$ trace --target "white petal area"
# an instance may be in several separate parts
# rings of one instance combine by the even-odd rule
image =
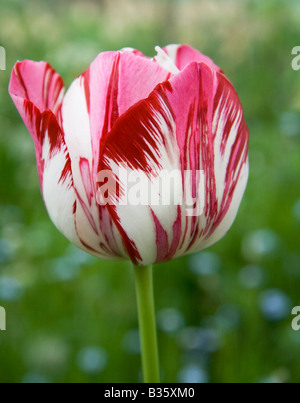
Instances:
[[[176,63],[177,54],[178,50],[181,46],[180,44],[170,44],[165,47],[165,51],[166,51],[168,55],[171,59],[174,64]]]
[[[45,163],[43,181],[43,189],[42,189],[44,201],[49,215],[54,224],[63,235],[79,248],[84,248],[77,235],[73,212],[74,204],[76,199],[74,190],[72,184],[72,178],[70,174],[63,180],[60,179],[66,163],[67,151],[62,148],[50,158],[49,152],[50,148],[48,137],[48,135],[46,135],[42,151]]]
[[[118,258],[121,252],[111,251],[111,243],[115,244],[116,240],[111,238],[109,243],[103,232],[96,197],[96,181],[92,175],[92,168],[93,158],[90,127],[90,121],[85,90],[84,76],[80,76],[73,83],[69,89],[64,99],[62,111],[65,139],[70,155],[72,171],[77,203],[76,204],[76,228],[79,236],[83,243],[90,248],[91,252],[99,256],[107,259]],[[121,243],[121,236],[115,231],[112,237],[117,236],[119,244]],[[102,214],[109,216],[108,212],[103,209]]]
[[[87,204],[89,203],[88,197],[86,193],[80,170],[80,160],[83,159],[88,160],[90,170],[93,154],[92,156],[91,137],[90,132],[89,113],[88,115],[84,86],[83,77],[78,77],[72,84],[65,96],[62,109],[63,123],[63,127],[65,135],[65,140],[70,154],[74,185],[76,189],[83,201]]]
[[[119,206],[117,209],[117,213],[120,220],[120,225],[125,228],[129,238],[134,240],[136,248],[137,248],[141,258],[140,261],[145,266],[153,263],[156,259],[156,241],[155,243],[156,235],[155,228],[149,207],[145,206]]]
[[[155,49],[157,53],[157,56],[154,58],[158,64],[168,71],[173,74],[178,74],[180,71],[176,66],[174,62],[171,57],[169,57],[167,53],[166,53],[158,46],[156,46]]]

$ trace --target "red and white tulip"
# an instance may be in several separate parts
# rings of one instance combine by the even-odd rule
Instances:
[[[220,69],[206,56],[188,46],[169,45],[162,50],[158,48],[158,54],[153,60],[133,49],[101,53],[85,73],[77,77],[65,95],[63,82],[59,75],[45,62],[22,61],[16,64],[12,73],[9,92],[35,143],[38,171],[44,201],[52,221],[63,234],[79,248],[104,259],[131,259],[135,265],[145,265],[168,260],[206,248],[221,239],[232,225],[245,190],[248,177],[248,131],[239,99],[233,86]],[[148,179],[152,193],[148,203],[119,203],[126,184],[121,173],[125,169],[130,173],[142,173]],[[174,183],[174,191],[184,195],[182,203],[160,204],[162,195],[155,183],[158,172],[182,172],[180,183]],[[104,196],[98,172],[110,172],[116,186],[109,188],[109,204],[99,204],[99,192]],[[193,210],[202,205],[202,215],[190,214],[191,206],[187,199],[194,200]]]

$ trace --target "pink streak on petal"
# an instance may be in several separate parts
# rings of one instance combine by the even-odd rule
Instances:
[[[90,206],[91,206],[92,202],[92,199],[94,195],[92,183],[90,168],[90,165],[88,160],[84,158],[80,158],[79,164],[80,166],[80,171],[87,198]]]
[[[156,262],[163,262],[168,254],[169,248],[168,236],[166,232],[155,214],[151,208],[151,212],[155,226],[156,234],[156,243],[157,255]]]
[[[179,246],[180,240],[182,236],[182,230],[181,211],[181,206],[178,206],[177,210],[178,212],[177,218],[173,226],[173,239],[172,244],[169,251],[167,256],[165,259],[166,261],[172,259],[176,253],[177,250]]]
[[[79,194],[75,188],[76,195],[79,201],[86,216],[90,224],[92,229],[94,230],[95,234],[97,234],[98,236],[99,233],[96,226],[94,219],[89,208],[86,204],[82,199]]]

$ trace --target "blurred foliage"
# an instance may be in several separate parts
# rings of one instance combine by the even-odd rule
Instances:
[[[0,304],[7,310],[7,332],[0,332],[0,382],[135,382],[141,379],[133,274],[129,263],[110,263],[90,257],[70,246],[50,222],[41,198],[36,170],[33,144],[7,93],[10,72],[16,60],[29,59],[49,61],[63,77],[67,87],[77,75],[86,69],[99,52],[131,46],[153,56],[156,44],[188,43],[214,59],[233,82],[241,98],[250,130],[250,152],[251,174],[247,191],[236,221],[228,235],[208,251],[157,266],[155,270],[156,305],[163,380],[169,382],[300,382],[300,333],[291,329],[291,308],[300,304],[300,250],[299,246],[300,212],[300,73],[291,69],[291,49],[299,44],[300,3],[296,0],[202,0],[136,0],[68,1],[0,0],[0,43],[7,51],[7,70],[0,72],[0,153],[1,196],[0,233]]]

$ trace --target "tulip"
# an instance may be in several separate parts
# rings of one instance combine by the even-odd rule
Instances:
[[[135,50],[101,53],[87,71],[75,80],[65,96],[63,81],[47,63],[27,61],[17,63],[13,70],[9,90],[13,100],[34,140],[40,183],[45,204],[52,220],[57,227],[70,241],[83,250],[105,259],[131,259],[135,265],[147,265],[168,260],[206,248],[224,236],[233,223],[246,186],[248,175],[248,131],[244,121],[241,104],[233,87],[219,68],[209,59],[190,47],[172,45],[159,52],[156,58],[150,60]],[[141,170],[149,174],[163,170],[204,172],[205,190],[203,200],[195,200],[204,205],[203,215],[186,217],[187,205],[157,206],[148,205],[132,206],[119,206],[112,203],[102,206],[97,202],[98,181],[97,176],[100,170],[111,171],[117,176],[116,168],[125,165],[132,170]],[[193,179],[186,183],[183,174],[182,188],[188,187],[192,194],[198,186]]]
[[[242,107],[234,87],[221,70],[207,57],[188,46],[170,45],[163,49],[157,48],[157,56],[152,59],[133,49],[101,53],[91,65],[88,70],[76,79],[65,95],[63,81],[47,62],[21,61],[14,66],[9,87],[9,92],[34,141],[40,184],[45,205],[54,224],[76,246],[100,258],[107,259],[131,259],[139,272],[138,267],[169,260],[206,248],[218,241],[227,233],[234,221],[247,184],[248,174],[248,130],[243,118]],[[128,190],[126,179],[131,173],[143,175],[143,185],[138,191],[150,190],[144,203],[124,203],[124,195]],[[162,203],[163,193],[158,180],[162,172],[176,172],[169,204]],[[104,171],[107,176],[106,180],[101,175]],[[128,191],[134,192],[132,183]],[[147,312],[140,312],[141,316],[147,316]]]

